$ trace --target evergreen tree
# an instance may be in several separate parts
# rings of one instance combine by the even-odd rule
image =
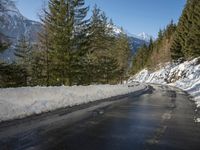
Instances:
[[[85,49],[85,45],[86,39],[85,40],[86,32],[86,28],[87,22],[85,19],[88,9],[88,7],[84,7],[84,0],[50,0],[49,5],[49,12],[46,12],[46,17],[43,22],[48,29],[47,29],[49,37],[51,53],[51,61],[53,62],[52,66],[54,66],[53,70],[51,71],[53,76],[52,75],[53,84],[58,85],[72,85],[75,74],[74,66],[76,66],[76,60],[80,60],[76,57],[83,55]]]
[[[172,45],[170,49],[171,53],[171,56],[173,60],[177,60],[181,58],[184,58],[184,55],[182,51],[182,47],[178,39],[176,34],[175,33],[175,37],[173,41]]]
[[[188,13],[190,17],[188,18],[191,18],[187,21],[191,21],[191,25],[189,29],[188,37],[186,39],[187,48],[189,52],[189,57],[199,57],[200,55],[200,1],[196,0],[192,0],[187,3],[191,3],[189,8]]]
[[[27,73],[22,67],[17,65],[13,63],[12,64],[8,64],[4,63],[4,64],[0,66],[0,73],[1,71],[0,78],[0,86],[1,88],[14,87],[25,86],[24,79],[26,78],[27,74]]]
[[[35,84],[43,84],[47,86],[51,85],[53,84],[52,77],[53,79],[51,72],[52,72],[51,68],[52,70],[53,63],[51,59],[52,58],[51,55],[52,50],[51,48],[50,27],[48,21],[47,21],[49,17],[48,18],[48,13],[46,7],[45,9],[45,5],[42,10],[42,14],[40,15],[40,19],[42,23],[42,29],[39,35],[38,49],[41,51],[33,54],[35,60],[33,60],[33,66],[35,76],[33,77],[34,79]],[[39,69],[39,68],[43,68],[43,71]],[[37,76],[39,80],[38,82],[37,80]],[[36,72],[38,73],[35,74],[35,71]]]
[[[200,54],[200,44],[199,40],[200,34],[200,25],[199,21],[200,17],[200,1],[196,0],[188,0],[186,5],[183,11],[182,15],[179,20],[178,26],[177,27],[175,39],[171,49],[173,51],[177,51],[182,53],[185,59],[189,59],[193,57],[198,57]],[[181,55],[180,55],[181,57],[183,56]],[[177,46],[177,50],[176,48]]]
[[[116,41],[115,47],[113,52],[113,56],[117,59],[118,65],[120,72],[119,74],[121,82],[123,81],[121,80],[124,80],[128,72],[129,66],[131,55],[131,50],[129,40],[126,34],[124,34],[124,32],[122,28],[121,29],[122,32],[117,36]]]
[[[139,48],[136,54],[133,59],[132,63],[132,67],[131,72],[134,74],[141,70],[142,69],[146,67],[147,67],[147,63],[150,56],[149,52],[149,48],[145,43],[143,46]]]
[[[115,81],[119,75],[118,64],[116,59],[112,57],[108,56],[107,56],[102,55],[98,57],[98,65],[99,63],[98,67],[97,65],[98,75],[96,76],[98,80],[98,83],[106,84],[111,83],[115,83]]]
[[[24,76],[24,86],[28,85],[28,77],[30,77],[31,69],[31,50],[32,48],[29,41],[27,40],[25,36],[22,36],[19,40],[16,46],[15,45],[15,50],[14,54],[16,57],[16,62],[15,62],[20,68],[24,70],[23,72],[25,72],[26,76]]]
[[[75,3],[74,14],[75,18],[74,25],[73,24],[74,28],[73,34],[74,32],[73,45],[73,52],[74,50],[72,65],[72,80],[73,84],[88,84],[84,82],[85,75],[86,77],[87,75],[86,69],[87,65],[87,55],[89,51],[89,39],[88,35],[89,25],[89,20],[87,19],[86,18],[89,7],[86,7],[84,6],[85,4],[84,0],[76,0]]]
[[[113,30],[112,24],[110,24],[109,25],[108,20],[104,12],[103,12],[96,6],[95,5],[93,12],[93,16],[92,14],[90,29],[89,33],[90,41],[90,53],[92,53],[96,55],[107,55],[111,48],[113,43],[112,42],[114,41],[113,36],[114,35]],[[112,22],[113,21],[109,22],[112,23]]]
[[[163,38],[163,30],[160,29],[158,33],[158,41],[161,41]]]
[[[114,57],[113,49],[116,41],[115,38],[114,33],[112,20],[108,21],[107,17],[106,17],[105,13],[95,6],[93,12],[91,19],[89,34],[89,52],[88,54],[89,66],[94,68],[88,68],[89,70],[90,77],[92,76],[93,78],[91,82],[100,82],[105,79],[105,77],[109,75],[108,74],[112,72],[112,70],[106,71],[105,72],[105,65],[109,65],[106,68],[117,67],[113,62],[115,58]],[[110,81],[112,79],[108,78],[106,78]],[[109,61],[112,64],[108,64]],[[118,69],[116,68],[113,70]],[[114,74],[113,77],[114,79]]]
[[[39,85],[41,86],[45,86],[54,85],[50,83],[52,82],[51,81],[49,77],[49,80],[46,79],[48,79],[47,75],[47,71],[48,71],[46,67],[48,67],[46,63],[46,52],[44,51],[38,51],[38,49],[37,49],[33,51],[32,50],[31,57],[32,55],[31,68],[31,86],[35,86]],[[49,74],[50,76],[50,71]],[[50,65],[49,63],[48,65]]]
[[[165,38],[170,39],[172,34],[174,34],[174,33],[176,30],[176,23],[175,25],[173,20],[171,20],[170,24],[167,25],[166,30],[164,33]]]

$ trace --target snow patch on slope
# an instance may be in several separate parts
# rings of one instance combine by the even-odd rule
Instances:
[[[183,63],[169,63],[165,64],[165,66],[160,68],[158,71],[153,72],[149,71],[146,69],[143,70],[134,76],[130,78],[128,82],[130,83],[134,81],[150,83],[162,84],[166,84],[180,88],[186,91],[193,96],[195,101],[196,101],[197,107],[200,107],[200,58],[197,58],[190,61],[187,61]]]
[[[135,91],[139,91],[144,89],[147,87],[143,85],[137,85],[129,87],[128,85],[92,85],[90,86],[77,86],[69,87],[65,86],[59,87],[32,87],[16,88],[0,89],[0,122],[3,121],[17,118],[21,118],[35,114],[39,114],[45,112],[51,111],[60,108],[64,108],[91,102],[94,101],[112,97],[114,96],[127,94]]]

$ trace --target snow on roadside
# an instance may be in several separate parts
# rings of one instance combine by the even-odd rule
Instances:
[[[157,71],[153,72],[151,72],[146,69],[143,70],[134,76],[129,79],[128,83],[132,83],[133,81],[151,83],[162,84],[166,84],[180,88],[186,91],[193,96],[195,101],[196,101],[197,107],[200,107],[200,58],[199,58],[192,59],[194,60],[184,62],[180,64],[172,63],[168,63]]]
[[[145,89],[146,87],[145,85],[135,86],[130,87],[127,85],[93,85],[89,86],[77,86],[69,87],[65,86],[59,87],[34,87],[14,88],[0,89],[0,122],[3,121],[12,119],[21,118],[35,114],[39,114],[43,112],[48,112],[60,108],[64,108],[69,106],[73,106],[90,102],[107,98],[119,95],[127,94],[135,91],[139,91]]]

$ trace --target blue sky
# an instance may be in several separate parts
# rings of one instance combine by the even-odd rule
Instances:
[[[86,0],[86,5],[90,5],[91,9],[95,3],[103,10],[105,11],[108,17],[113,19],[114,23],[118,26],[122,26],[124,29],[133,34],[137,34],[143,32],[147,33],[155,37],[157,36],[157,33],[160,28],[164,28],[170,21],[172,18],[176,23],[177,21],[180,16],[186,2],[186,0]],[[38,16],[37,15],[41,8],[44,0],[17,0],[17,7],[19,8],[23,15],[30,19],[34,20],[38,20]]]

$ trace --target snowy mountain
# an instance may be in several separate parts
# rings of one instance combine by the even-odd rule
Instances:
[[[137,35],[138,37],[139,38],[148,42],[149,42],[152,37],[153,40],[153,37],[148,34],[144,32],[141,33]]]
[[[116,26],[112,26],[113,29],[116,34],[116,35],[122,33],[122,32],[128,35],[129,39],[132,49],[132,54],[135,54],[136,50],[143,45],[146,44],[148,45],[149,43],[149,41],[152,36],[151,36],[147,34],[143,34],[143,36],[138,36],[130,33],[126,31],[124,31],[120,28]]]
[[[122,29],[114,25],[110,26],[112,27],[114,32],[116,33],[114,34],[119,34],[123,32]]]
[[[1,0],[3,5],[3,8],[5,8],[5,12],[0,12],[0,16],[3,20],[3,22],[0,22],[0,32],[4,34],[5,36],[9,37],[11,42],[15,44],[20,37],[20,36],[24,35],[33,42],[36,42],[37,38],[37,33],[40,31],[41,27],[40,23],[30,20],[24,17],[19,11],[16,6],[14,2],[10,0]],[[10,49],[4,52],[3,56],[5,58],[11,59],[13,56],[13,51],[14,50]]]

